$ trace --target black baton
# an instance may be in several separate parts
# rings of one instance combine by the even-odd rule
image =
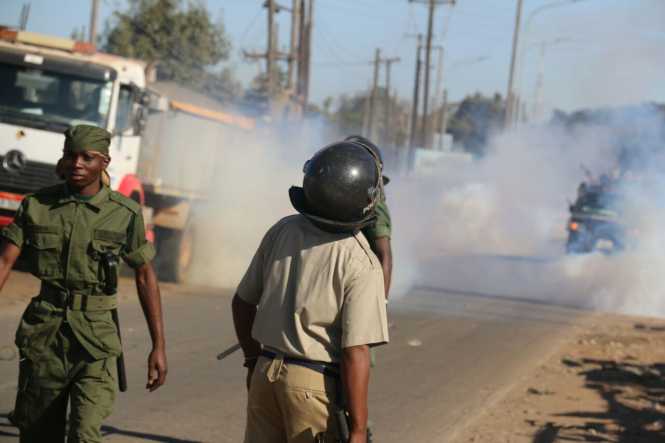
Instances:
[[[117,292],[118,280],[118,261],[117,256],[110,252],[106,252],[102,254],[102,262],[106,279],[104,290],[105,295],[114,296]],[[117,307],[111,311],[113,321],[116,326],[121,347],[121,354],[116,358],[116,363],[118,378],[118,386],[120,392],[127,392],[127,380],[124,356],[122,349],[122,340]]]

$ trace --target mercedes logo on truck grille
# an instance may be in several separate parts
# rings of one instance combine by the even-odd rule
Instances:
[[[7,152],[2,161],[2,168],[8,172],[14,174],[18,174],[26,167],[27,161],[24,153],[18,150],[11,150]]]

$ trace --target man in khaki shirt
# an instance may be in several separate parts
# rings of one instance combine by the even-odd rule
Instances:
[[[233,302],[234,323],[248,369],[249,390],[246,443],[337,441],[339,431],[331,413],[345,400],[349,421],[349,442],[365,443],[367,433],[367,396],[369,376],[369,347],[388,342],[386,309],[381,265],[359,229],[375,221],[374,209],[381,193],[381,165],[367,148],[355,142],[340,142],[324,148],[306,163],[303,188],[290,188],[291,202],[300,213],[280,220],[266,233],[239,287]]]

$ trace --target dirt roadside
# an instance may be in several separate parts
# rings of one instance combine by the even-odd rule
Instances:
[[[654,443],[665,442],[665,320],[602,314],[592,317],[564,342],[560,349],[523,379],[517,380],[508,394],[495,404],[490,406],[459,435],[455,442],[529,443],[580,442]]]

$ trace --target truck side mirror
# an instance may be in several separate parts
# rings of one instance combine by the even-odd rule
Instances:
[[[145,107],[152,112],[166,112],[169,107],[168,99],[155,91],[148,89],[141,91],[136,100],[137,103]]]
[[[145,129],[147,123],[148,113],[148,109],[144,106],[138,105],[134,113],[133,123],[134,135],[141,135]]]

